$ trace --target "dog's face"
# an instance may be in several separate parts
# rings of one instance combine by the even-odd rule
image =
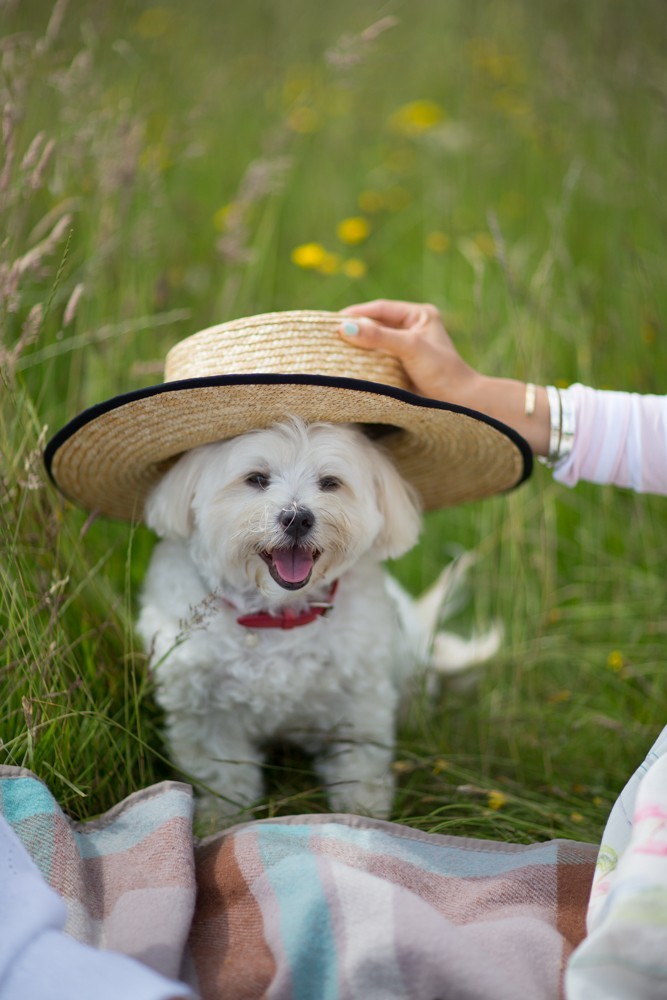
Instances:
[[[198,569],[212,590],[226,583],[241,591],[258,590],[271,599],[285,599],[287,592],[308,591],[322,582],[333,582],[370,550],[379,560],[404,553],[416,543],[420,526],[419,508],[413,490],[400,478],[391,461],[358,430],[347,425],[306,424],[294,419],[265,430],[254,431],[228,441],[206,445],[185,454],[162,479],[146,502],[146,521],[160,536],[187,539]]]

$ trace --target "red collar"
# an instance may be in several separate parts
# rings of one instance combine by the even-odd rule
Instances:
[[[325,601],[314,603],[308,606],[308,608],[300,612],[287,608],[275,614],[265,611],[241,615],[236,619],[237,623],[243,626],[256,629],[269,628],[277,628],[285,630],[309,624],[321,616],[326,615],[333,605],[332,604],[339,582],[335,580]],[[230,601],[223,599],[231,607],[235,607]]]

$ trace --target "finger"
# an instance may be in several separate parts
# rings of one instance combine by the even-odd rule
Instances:
[[[406,358],[410,356],[412,348],[412,337],[401,330],[384,326],[367,317],[362,318],[350,314],[350,318],[343,321],[340,328],[340,333],[346,341],[363,348],[380,350],[399,358]]]
[[[371,318],[384,326],[393,327],[406,327],[411,325],[418,319],[422,307],[415,303],[396,300],[380,299],[354,305],[341,310],[341,314]]]

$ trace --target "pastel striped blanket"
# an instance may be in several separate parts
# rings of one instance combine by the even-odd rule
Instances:
[[[190,788],[171,781],[135,793],[98,820],[80,824],[67,819],[44,784],[27,770],[0,767],[0,811],[67,908],[67,933],[80,941],[131,956],[168,977],[189,983],[203,1000],[261,998],[301,1000],[479,998],[556,998],[562,995],[566,961],[584,935],[585,915],[597,851],[592,845],[560,840],[525,846],[425,834],[403,826],[352,816],[310,815],[247,823],[196,844],[192,838]]]

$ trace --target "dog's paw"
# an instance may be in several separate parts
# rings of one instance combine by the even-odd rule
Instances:
[[[250,821],[254,818],[252,808],[232,803],[215,794],[203,794],[197,796],[195,800],[195,822],[198,836],[208,836],[229,828],[237,824]]]
[[[335,812],[352,813],[368,816],[379,819],[388,819],[390,815],[394,796],[394,780],[392,775],[387,775],[380,778],[364,781],[348,781],[328,788],[328,796],[330,808]]]

